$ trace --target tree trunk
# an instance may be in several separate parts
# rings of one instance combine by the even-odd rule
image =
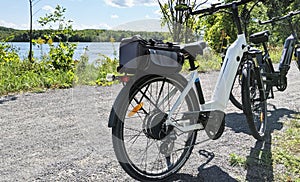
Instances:
[[[33,24],[32,18],[33,20],[32,8],[33,4],[32,6],[32,0],[29,0],[30,8],[30,23],[29,38],[29,43],[30,45],[28,58],[31,63],[33,63],[32,54],[32,41],[33,37],[32,22]]]

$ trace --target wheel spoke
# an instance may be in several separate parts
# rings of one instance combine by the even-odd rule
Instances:
[[[138,90],[150,103],[151,104],[158,110],[162,112],[159,107],[156,107],[158,106],[154,103],[156,102],[154,102],[150,99],[152,95],[151,94],[149,98],[146,94],[145,96],[145,92],[144,92],[139,88]]]

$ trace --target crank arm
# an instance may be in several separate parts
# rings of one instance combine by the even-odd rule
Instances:
[[[196,130],[200,130],[204,129],[204,126],[200,123],[199,123],[188,125],[183,126],[171,121],[168,122],[168,120],[166,124],[170,126],[172,126],[176,128],[182,132],[186,133],[187,132],[195,131]]]

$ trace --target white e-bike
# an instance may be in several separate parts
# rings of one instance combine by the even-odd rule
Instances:
[[[236,41],[228,48],[215,88],[211,101],[206,102],[204,98],[197,69],[194,63],[196,53],[190,50],[201,49],[201,46],[196,44],[189,44],[181,47],[181,52],[188,58],[191,72],[187,77],[177,74],[141,74],[127,83],[118,95],[112,108],[108,124],[112,129],[112,137],[114,150],[117,158],[121,166],[129,175],[135,179],[143,181],[151,181],[162,180],[177,172],[185,163],[189,157],[195,144],[197,131],[204,130],[211,139],[217,139],[222,135],[225,125],[225,115],[224,111],[229,100],[229,96],[232,88],[239,65],[243,62],[243,84],[242,88],[243,100],[243,104],[249,125],[254,136],[258,139],[262,139],[264,135],[267,118],[266,109],[266,103],[264,87],[259,66],[262,55],[260,51],[251,49],[247,44],[245,35],[242,30],[241,24],[238,11],[238,7],[249,2],[249,0],[243,0],[230,3],[214,5],[209,8],[193,11],[188,8],[182,8],[182,11],[189,11],[190,15],[207,14],[211,14],[223,9],[231,9],[234,21],[237,27],[238,33]]]

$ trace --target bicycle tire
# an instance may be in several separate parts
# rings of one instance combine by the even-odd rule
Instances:
[[[242,73],[243,63],[240,64],[235,77],[234,83],[231,90],[229,99],[232,103],[232,104],[238,108],[238,109],[243,110],[242,100],[241,93],[241,85]]]
[[[300,72],[300,48],[299,48],[295,51],[297,51],[297,60],[296,61],[297,67],[299,70]]]
[[[242,100],[241,93],[241,74],[237,74],[232,88],[230,93],[230,97],[229,98],[233,105],[238,108],[238,109],[243,110]]]
[[[275,74],[272,71],[272,69],[269,62],[267,61],[266,60],[262,66],[262,73],[265,89],[266,98],[268,99],[271,92],[272,92],[272,88],[274,84],[273,81],[272,76],[270,75]]]
[[[197,131],[186,133],[181,132],[175,128],[164,129],[162,119],[166,117],[166,113],[170,108],[178,95],[170,97],[168,88],[176,88],[177,92],[182,92],[187,83],[186,79],[177,73],[176,75],[161,76],[159,75],[149,75],[142,77],[133,83],[125,86],[118,96],[111,113],[110,119],[115,120],[116,124],[112,129],[112,137],[115,154],[122,168],[132,177],[137,180],[144,181],[154,181],[166,179],[179,170],[185,163],[189,157],[193,149],[197,135]],[[179,109],[184,108],[188,111],[194,111],[199,110],[199,105],[195,93],[192,89],[185,98],[183,103]],[[134,105],[141,105],[141,108],[134,110],[138,116],[136,119],[127,115],[137,107]],[[159,103],[167,98],[166,105],[154,105]],[[196,123],[198,118],[189,119],[189,123]],[[164,113],[160,114],[158,110],[151,107],[159,107]],[[152,117],[158,117],[153,125],[154,120],[150,121]],[[180,115],[179,110],[173,118],[175,120],[176,115]],[[165,132],[165,136],[161,136]],[[162,121],[157,122],[158,119]]]
[[[265,97],[263,96],[264,92],[263,93],[264,88],[257,88],[259,87],[257,83],[259,82],[258,77],[255,72],[253,63],[249,60],[244,66],[243,70],[242,85],[242,101],[244,114],[246,115],[247,122],[253,136],[255,138],[258,140],[263,140],[265,135],[266,130],[267,118],[267,106],[266,99],[261,99]]]

